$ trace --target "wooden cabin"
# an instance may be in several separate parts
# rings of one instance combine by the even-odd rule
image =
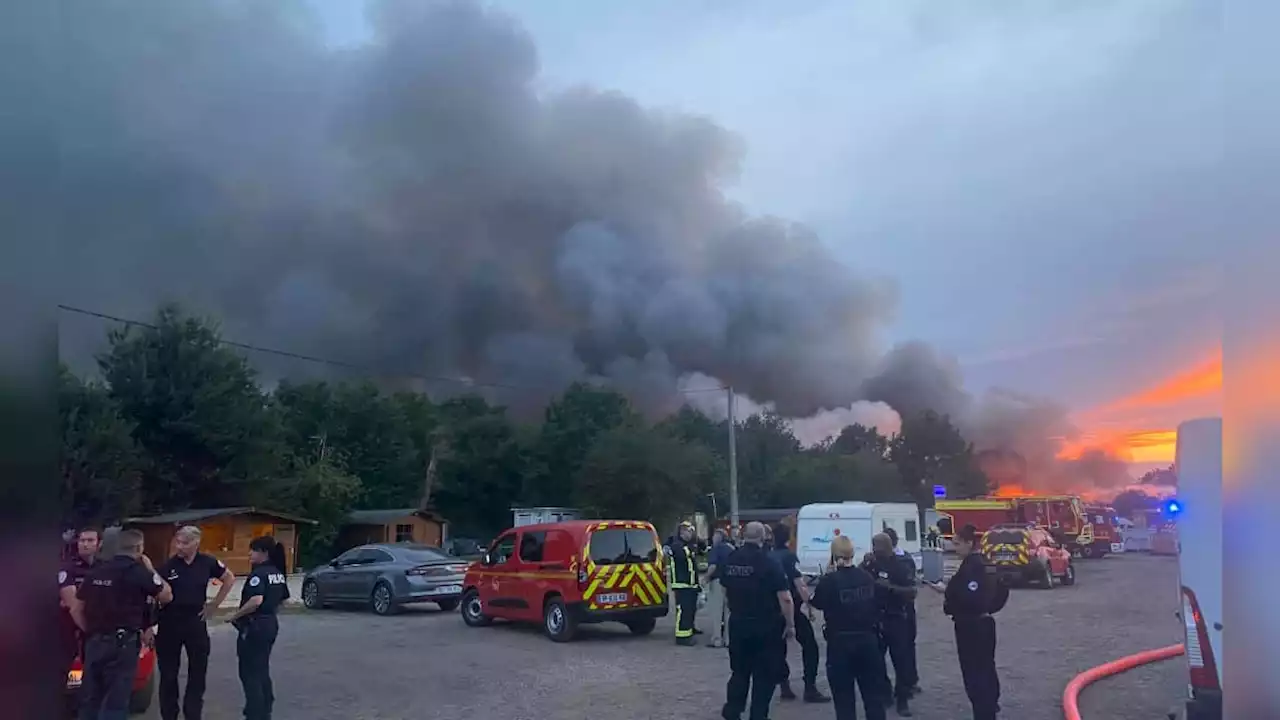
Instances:
[[[126,520],[125,525],[142,531],[145,538],[145,552],[157,565],[172,555],[174,535],[179,528],[189,525],[198,527],[202,532],[201,551],[217,557],[236,575],[245,575],[250,571],[249,544],[256,537],[271,536],[284,546],[287,566],[284,570],[287,574],[293,572],[297,562],[299,526],[316,525],[314,521],[256,507],[230,507],[228,508],[194,509],[147,517],[137,517]]]
[[[335,550],[340,553],[357,546],[370,543],[411,543],[441,547],[447,537],[447,522],[434,511],[415,508],[359,510],[350,512],[346,521],[340,529]]]

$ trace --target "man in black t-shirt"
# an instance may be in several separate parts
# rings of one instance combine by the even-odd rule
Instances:
[[[831,699],[820,692],[816,686],[819,658],[819,649],[811,623],[803,608],[809,601],[809,593],[803,577],[798,568],[798,558],[789,548],[791,529],[786,525],[780,523],[773,528],[774,547],[770,556],[782,567],[792,599],[796,637],[802,652],[804,691],[803,700],[809,703],[826,703]],[[785,700],[796,699],[789,682],[790,671],[786,656],[785,644],[780,658],[781,666],[780,697]]]
[[[181,712],[185,720],[201,720],[210,646],[206,622],[226,598],[236,577],[221,561],[211,555],[199,552],[201,532],[197,527],[187,526],[176,531],[174,539],[175,554],[159,570],[160,575],[172,586],[174,600],[160,609],[156,648],[160,676],[159,699],[161,720],[176,720],[179,716],[179,674],[182,654],[185,648],[188,664],[186,689],[182,695]],[[221,583],[216,597],[211,603],[208,599],[208,584],[215,579]]]
[[[738,720],[747,705],[748,690],[751,696],[749,720],[766,720],[779,675],[778,659],[785,650],[786,640],[794,634],[792,598],[780,566],[768,556],[763,548],[765,525],[753,521],[744,527],[742,547],[730,553],[719,572],[729,608],[729,648],[731,675],[727,687],[727,698],[721,714],[725,720]]]

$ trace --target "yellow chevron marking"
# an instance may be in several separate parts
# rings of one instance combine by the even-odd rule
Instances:
[[[613,588],[621,577],[623,566],[612,566],[611,570],[607,572],[609,577],[604,586],[607,589]]]

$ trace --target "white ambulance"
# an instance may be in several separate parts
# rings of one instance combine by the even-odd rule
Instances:
[[[796,515],[795,544],[801,572],[809,576],[822,575],[830,561],[830,544],[835,537],[842,535],[852,538],[857,559],[871,550],[871,537],[892,527],[899,537],[899,548],[912,555],[918,569],[921,565],[921,533],[918,508],[915,503],[870,503],[859,501],[848,501],[840,503],[820,503],[803,506]]]

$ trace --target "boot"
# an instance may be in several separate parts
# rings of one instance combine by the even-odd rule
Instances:
[[[804,691],[803,701],[807,703],[825,703],[830,702],[830,698],[819,691],[815,684],[807,684]]]
[[[793,700],[797,698],[790,685],[789,680],[784,680],[779,684],[780,690],[780,698],[784,700]]]
[[[697,642],[694,637],[690,636],[691,637],[680,637],[675,640],[676,644],[682,646],[696,646]]]
[[[906,698],[900,698],[896,700],[896,712],[899,717],[911,717],[913,713],[910,709]]]

